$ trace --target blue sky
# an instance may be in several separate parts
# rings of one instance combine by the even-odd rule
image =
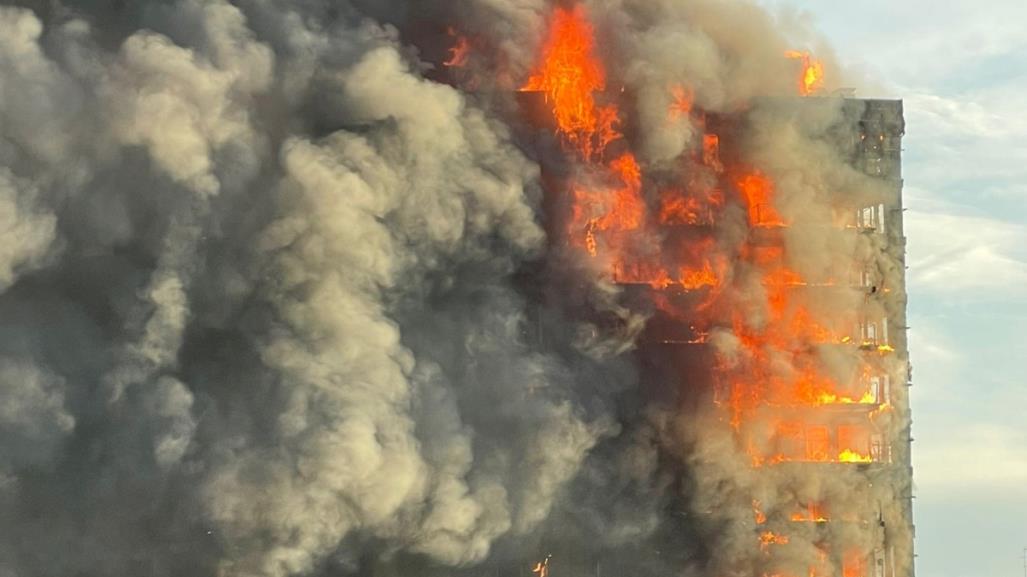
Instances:
[[[829,39],[840,61],[857,80],[859,96],[903,97],[907,124],[904,161],[911,351],[914,369],[913,420],[917,539],[917,572],[920,577],[1018,577],[1024,573],[1023,547],[1027,546],[1027,173],[1027,2],[1002,0],[948,3],[924,0],[840,2],[805,0],[764,0],[792,18],[796,11]]]

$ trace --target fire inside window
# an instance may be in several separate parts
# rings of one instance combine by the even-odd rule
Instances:
[[[886,404],[890,403],[890,379],[886,373],[881,375],[875,375],[865,376],[863,380],[863,386],[865,390],[874,404]]]
[[[823,424],[814,424],[792,421],[779,423],[776,429],[772,445],[773,450],[761,458],[769,462],[803,462],[822,463],[835,462],[866,463],[875,462],[886,463],[891,461],[890,446],[882,435],[871,430],[867,423],[853,423],[840,425],[833,427]]]
[[[809,426],[806,430],[806,459],[810,461],[827,461],[831,458],[829,433],[826,426]]]
[[[859,322],[857,326],[857,332],[861,346],[870,347],[875,347],[889,345],[888,336],[888,321],[886,317],[879,320],[869,320],[865,319]]]
[[[723,172],[723,166],[720,160],[720,142],[718,134],[705,134],[703,138],[703,164],[713,169],[717,172]]]

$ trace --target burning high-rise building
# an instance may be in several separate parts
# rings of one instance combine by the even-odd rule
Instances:
[[[547,128],[559,133],[565,158],[550,163],[551,225],[573,253],[593,261],[597,276],[619,289],[622,298],[605,314],[631,319],[631,311],[647,318],[633,354],[646,398],[695,422],[677,437],[691,449],[681,474],[690,484],[693,521],[705,544],[701,556],[705,575],[908,577],[913,571],[909,416],[900,155],[904,125],[901,102],[822,94],[824,67],[807,53],[788,51],[783,57],[799,60],[797,96],[756,98],[734,112],[708,112],[695,104],[691,87],[670,86],[667,123],[684,123],[696,145],[668,166],[641,167],[631,144],[645,137],[630,133],[631,94],[607,89],[603,63],[595,57],[591,27],[581,7],[556,11],[539,67],[523,89],[522,104],[537,120],[540,109],[552,111]]]
[[[789,16],[774,17],[747,0],[160,0],[129,2],[0,0],[0,525],[0,576],[366,577],[912,577],[912,541],[900,153],[902,103],[846,97],[829,48]]]

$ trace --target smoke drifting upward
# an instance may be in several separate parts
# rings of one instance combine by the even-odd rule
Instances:
[[[901,315],[902,262],[874,235],[837,236],[792,222],[836,223],[845,203],[876,205],[887,192],[837,151],[858,121],[840,98],[791,108],[805,59],[785,56],[790,48],[810,48],[823,62],[828,90],[837,86],[838,68],[820,40],[746,2],[638,0],[551,3],[545,0],[389,1],[182,0],[127,3],[57,0],[0,4],[0,532],[0,577],[160,575],[526,575],[540,559],[553,577],[602,574],[805,575],[828,555],[865,558],[881,544],[860,539],[867,518],[902,531],[902,482],[885,469],[839,468],[826,476],[788,465],[797,458],[767,441],[784,420],[791,404],[860,404],[860,392],[824,384],[858,380],[867,369],[904,383],[906,362],[883,352],[866,369],[865,350],[833,347],[855,320],[823,311],[860,311],[861,318]],[[773,535],[799,504],[849,503],[830,514],[853,521],[823,530],[790,529],[790,548],[772,556]],[[894,296],[869,302],[862,291],[785,293],[784,285],[843,284],[855,262],[866,263],[873,287],[895,288]],[[895,437],[909,416],[873,398],[875,430]],[[782,253],[754,250],[751,230],[771,223]],[[833,447],[821,461],[846,461]],[[569,51],[550,70],[554,50]],[[857,442],[849,455],[870,458]]]

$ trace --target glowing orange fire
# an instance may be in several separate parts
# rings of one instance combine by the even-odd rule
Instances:
[[[680,85],[674,85],[671,90],[673,101],[670,107],[669,116],[671,120],[676,120],[688,116],[692,111],[694,99],[694,91],[687,87]]]
[[[529,78],[521,90],[543,92],[552,107],[559,131],[567,139],[587,158],[603,151],[606,145],[620,136],[614,127],[618,120],[616,108],[612,106],[598,106],[594,95],[606,88],[606,74],[604,66],[594,53],[595,43],[594,31],[581,4],[571,9],[557,8],[552,17],[548,37],[544,44],[541,64]]]
[[[803,263],[790,262],[785,243],[791,224],[787,203],[782,203],[771,171],[747,165],[727,141],[722,152],[720,136],[712,132],[686,84],[672,86],[667,122],[691,122],[702,136],[682,159],[681,170],[668,177],[663,167],[646,167],[626,149],[629,144],[619,131],[623,115],[615,100],[605,98],[607,71],[597,54],[595,32],[582,5],[554,8],[538,62],[521,90],[544,93],[561,143],[575,167],[565,184],[569,211],[565,232],[570,246],[597,259],[617,284],[649,285],[654,307],[674,320],[693,322],[663,342],[679,344],[715,343],[719,332],[730,333],[732,356],[722,352],[716,359],[717,402],[723,405],[739,447],[747,453],[753,467],[768,467],[783,463],[869,463],[883,454],[876,444],[871,452],[871,425],[878,398],[861,376],[828,371],[818,351],[840,347],[888,353],[891,347],[851,334],[856,320],[821,309],[810,288],[834,286],[835,272],[804,274]],[[810,96],[823,88],[824,66],[805,52],[788,54],[802,62],[801,95]],[[761,550],[789,542],[789,537],[765,530],[768,517],[755,500],[752,508]],[[709,233],[712,226],[738,219],[747,217],[749,231],[728,242]],[[828,519],[819,505],[809,505],[807,510],[790,516],[794,522],[824,523]],[[548,557],[532,569],[540,577],[547,577]]]
[[[752,504],[754,516],[755,524],[760,525],[766,523],[767,519],[765,514],[761,511],[760,506],[760,502],[757,500],[753,500]]]
[[[876,397],[868,386],[855,394],[825,372],[811,351],[818,344],[845,344],[852,339],[844,332],[855,323],[844,317],[831,318],[811,307],[806,298],[808,293],[797,289],[813,285],[788,265],[783,245],[744,247],[739,256],[750,265],[764,286],[765,315],[759,324],[750,323],[742,310],[735,311],[731,321],[732,331],[744,351],[743,362],[726,363],[724,392],[718,395],[720,402],[728,406],[731,425],[745,435],[742,425],[768,407],[806,407],[813,409],[827,405],[876,405]],[[863,415],[867,425],[850,424],[833,429],[823,424],[794,421],[778,423],[772,444],[749,442],[745,445],[754,468],[786,462],[870,462],[869,447],[867,427],[874,414],[869,411]],[[751,228],[788,226],[774,206],[774,187],[770,177],[757,171],[750,171],[736,181],[741,200],[748,209]]]
[[[858,399],[851,397],[825,392],[817,394],[816,401],[820,404],[875,404],[875,396],[870,392],[865,393]]]
[[[764,531],[759,536],[759,542],[761,550],[765,552],[769,550],[770,545],[783,544],[789,543],[789,537],[784,535],[780,535],[770,531]]]
[[[633,155],[625,154],[612,161],[609,165],[609,170],[616,175],[622,186],[618,187],[613,196],[613,205],[597,222],[597,227],[601,230],[633,230],[641,226],[645,211],[644,203],[641,197],[641,170]]]
[[[719,135],[714,134],[705,134],[703,137],[703,151],[702,160],[703,164],[714,169],[716,172],[723,172],[723,166],[720,161],[719,151],[720,145]]]
[[[824,513],[821,506],[817,503],[810,503],[806,508],[799,512],[793,513],[790,518],[794,522],[824,523],[828,521],[828,517]]]
[[[709,261],[705,261],[701,269],[690,269],[682,268],[679,281],[682,287],[686,289],[697,289],[706,286],[716,286],[718,283],[718,278]]]
[[[722,418],[730,422],[737,445],[754,467],[815,467],[828,470],[891,459],[874,428],[888,422],[885,387],[870,382],[870,365],[877,380],[886,361],[876,358],[893,350],[860,328],[867,320],[827,310],[815,294],[826,286],[848,291],[845,269],[816,270],[790,252],[792,207],[781,198],[773,170],[754,163],[726,137],[722,151],[718,118],[695,107],[694,93],[684,84],[671,86],[666,123],[692,123],[697,141],[673,171],[644,165],[644,158],[625,151],[631,143],[620,132],[621,119],[628,118],[606,94],[607,71],[597,54],[595,34],[583,6],[554,9],[538,63],[521,89],[543,93],[572,170],[560,184],[567,193],[565,237],[571,247],[594,258],[616,283],[642,285],[658,312],[683,325],[659,336],[666,344],[721,345],[720,336],[730,335],[730,353],[719,352],[713,369]],[[769,555],[775,546],[789,543],[789,536],[767,530],[786,518],[797,523],[827,523],[829,518],[821,504],[770,503],[766,513],[757,499],[751,502],[760,551]],[[803,64],[798,93],[809,97],[824,88],[824,66],[806,53],[788,53]],[[830,363],[828,355],[841,348],[862,353],[868,361],[862,373],[851,364]],[[858,553],[844,556],[842,577],[866,577],[865,561]],[[820,551],[820,565],[809,566],[808,576],[840,575],[828,562],[827,551]],[[735,222],[749,225],[729,241],[710,231]],[[466,61],[466,43],[459,37],[447,65]],[[817,531],[814,526],[791,525],[796,542]],[[531,570],[538,577],[549,577],[548,556]],[[831,509],[832,516],[845,521],[848,511]],[[790,573],[763,574],[779,577],[795,577]],[[844,548],[830,554],[836,560]]]
[[[773,182],[765,175],[757,171],[739,178],[736,183],[746,200],[749,212],[750,223],[754,226],[782,226],[786,224],[775,207],[773,201],[774,191]]]
[[[659,202],[659,209],[657,217],[660,224],[673,226],[678,225],[707,225],[713,223],[714,215],[724,204],[724,195],[719,189],[692,190],[687,192],[681,189],[674,188],[661,191]]]
[[[842,577],[867,577],[866,558],[861,552],[854,550],[846,553],[843,559],[842,570]]]
[[[659,220],[661,224],[671,225],[680,224],[697,224],[703,221],[702,214],[704,211],[700,201],[698,199],[672,193],[665,196],[662,200],[659,215]]]
[[[762,467],[781,463],[798,462],[823,463],[874,463],[874,457],[870,453],[868,431],[864,425],[854,424],[831,426],[824,424],[803,422],[802,420],[780,420],[775,425],[769,449],[759,450],[751,438],[747,444],[746,449],[753,467]],[[810,514],[815,519],[820,510],[811,509]],[[793,515],[792,520],[800,520]]]
[[[820,90],[823,86],[824,80],[824,70],[822,62],[812,57],[808,52],[800,51],[789,51],[785,53],[787,58],[800,60],[802,65],[802,71],[799,80],[799,93],[803,96],[809,96]]]
[[[843,449],[838,456],[838,461],[848,463],[869,463],[873,461],[872,457],[868,455],[864,455],[850,449]]]
[[[595,95],[605,88],[606,74],[604,66],[594,53],[595,41],[594,32],[581,5],[569,9],[556,8],[552,16],[547,37],[543,46],[540,62],[521,90],[543,92],[551,109],[560,135],[598,174],[596,180],[605,182],[572,185],[573,205],[568,231],[572,243],[583,248],[593,257],[599,253],[599,235],[604,231],[627,231],[637,229],[644,219],[645,209],[641,196],[641,170],[633,155],[627,153],[606,164],[597,159],[610,142],[620,137],[614,126],[620,120],[616,106],[598,106]]]
[[[470,54],[470,42],[466,37],[459,34],[454,28],[450,27],[447,31],[448,35],[456,39],[456,44],[448,49],[449,57],[443,64],[448,67],[462,67],[466,65]]]
[[[570,226],[572,239],[580,239],[589,254],[595,257],[598,253],[597,233],[605,231],[622,232],[638,229],[643,223],[645,216],[645,205],[641,195],[641,170],[632,154],[624,154],[605,166],[598,166],[604,173],[605,178],[613,182],[611,187],[591,187],[577,186],[573,187],[574,204]],[[583,237],[578,235],[577,231],[584,231]]]

